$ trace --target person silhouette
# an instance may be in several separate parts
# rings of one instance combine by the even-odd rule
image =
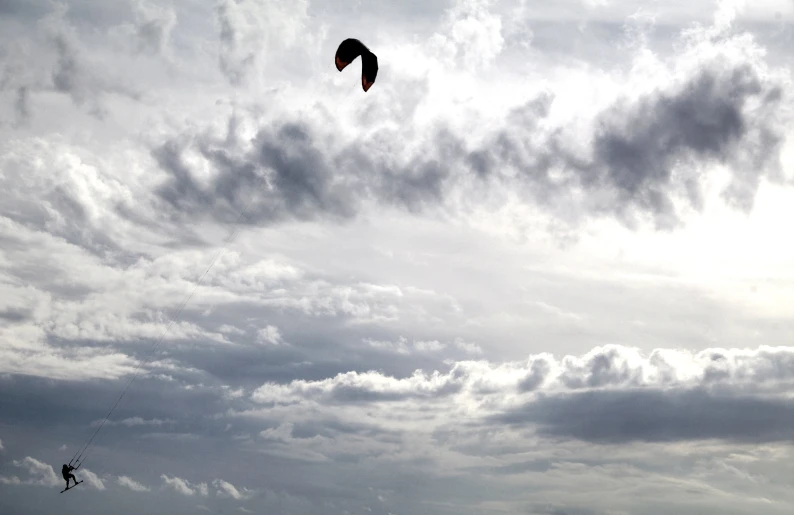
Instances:
[[[66,482],[66,489],[70,488],[69,487],[69,480],[73,478],[75,487],[78,483],[76,477],[70,472],[76,468],[70,465],[64,464],[62,468],[62,475]]]

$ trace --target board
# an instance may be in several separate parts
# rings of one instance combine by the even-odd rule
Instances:
[[[79,484],[83,482],[82,480],[80,481],[79,481],[73,485],[64,489],[59,493],[62,493],[77,486]]]

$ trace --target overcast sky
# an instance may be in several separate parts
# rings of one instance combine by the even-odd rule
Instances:
[[[794,510],[794,244],[790,227],[794,216],[794,1],[484,0],[165,0],[0,0],[0,513],[252,513],[410,515],[523,513],[536,515],[789,514]],[[335,47],[347,37],[358,37],[377,55],[380,68],[374,87],[362,92],[359,58],[341,73],[333,66]],[[140,365],[139,374],[90,447],[78,476],[84,483],[64,494],[60,469],[90,437]]]

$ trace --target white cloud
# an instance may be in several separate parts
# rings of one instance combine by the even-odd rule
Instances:
[[[201,483],[196,486],[196,490],[199,494],[199,495],[203,497],[207,497],[209,494],[209,489],[207,483]]]
[[[278,327],[269,325],[264,328],[259,330],[257,334],[258,340],[261,343],[273,345],[280,345],[284,343]]]
[[[220,498],[227,497],[237,500],[246,500],[252,498],[255,492],[242,487],[242,491],[227,481],[220,479],[214,479],[213,484],[216,488],[216,493]]]
[[[106,476],[83,471],[87,485],[150,489],[113,471],[114,464],[146,455],[175,460],[173,470],[193,470],[195,456],[218,456],[214,477],[260,477],[273,491],[242,489],[220,479],[204,484],[162,474],[160,487],[196,503],[211,495],[244,501],[253,512],[359,513],[367,507],[408,511],[587,513],[669,510],[788,514],[794,499],[774,478],[791,477],[789,407],[794,375],[788,328],[794,299],[793,246],[781,223],[794,217],[791,189],[775,183],[774,160],[788,173],[793,152],[788,7],[731,2],[658,5],[651,16],[632,16],[636,4],[575,0],[550,3],[474,1],[320,3],[253,0],[196,4],[134,0],[121,5],[85,0],[36,23],[49,7],[13,0],[3,11],[0,51],[0,388],[10,399],[13,451],[27,457],[30,439],[13,432],[41,434],[35,408],[45,409],[63,434],[79,436],[104,411],[95,411],[76,428],[68,416],[105,403],[105,391],[127,380],[223,244],[228,251],[214,264],[136,384],[135,406],[104,426],[99,444],[115,451],[91,455]],[[340,75],[332,65],[333,49],[346,36],[361,37],[378,55],[382,71],[372,91],[361,92],[356,71]],[[5,465],[3,484],[41,484],[61,477],[44,463],[23,460]],[[234,241],[223,241],[240,210],[257,193]],[[121,515],[134,508],[114,503],[120,489],[96,497]],[[735,205],[756,204],[746,216],[719,197],[728,185]],[[398,480],[396,490],[383,493],[383,469]],[[179,433],[170,431],[174,407],[179,411]],[[349,484],[374,486],[350,496]]]
[[[166,484],[178,493],[187,496],[191,496],[195,494],[195,493],[188,485],[186,481],[178,477],[170,478],[164,474],[160,476]]]
[[[224,324],[219,329],[220,332],[225,333],[233,334],[237,335],[241,335],[245,334],[245,331],[232,325]]]
[[[23,469],[29,476],[24,479],[14,476],[8,477],[0,476],[0,483],[7,484],[18,485],[56,486],[61,484],[62,482],[55,473],[52,466],[28,456],[21,460],[15,460],[11,463],[16,467]]]
[[[760,347],[756,349],[708,349],[697,352],[674,349],[658,349],[646,354],[635,348],[608,345],[579,356],[568,355],[559,359],[547,353],[530,356],[527,360],[501,363],[482,361],[451,362],[449,372],[417,372],[402,379],[379,372],[346,372],[321,380],[295,380],[286,384],[266,383],[251,393],[251,400],[274,407],[236,412],[234,417],[280,417],[280,426],[259,433],[269,451],[297,459],[324,460],[346,451],[347,444],[358,452],[370,447],[390,456],[394,448],[374,438],[340,435],[331,438],[321,435],[308,439],[293,438],[296,425],[308,419],[340,416],[352,423],[371,424],[383,431],[407,431],[418,437],[466,420],[472,423],[515,424],[536,428],[540,437],[557,426],[560,437],[620,439],[622,435],[655,441],[661,431],[685,440],[697,436],[743,440],[758,432],[753,425],[765,419],[764,438],[775,440],[784,428],[774,410],[786,409],[786,393],[794,384],[794,347]],[[653,418],[668,417],[664,426],[647,427],[639,423],[631,434],[614,429],[612,421],[649,408],[656,405],[655,412],[637,416]],[[676,403],[710,412],[696,427],[687,422],[688,410],[671,411]],[[568,417],[584,409],[600,409],[599,414],[588,414],[588,424],[568,425]],[[734,410],[756,410],[758,422],[739,422],[741,415]]]
[[[439,57],[452,63],[458,63],[470,71],[482,71],[499,54],[503,48],[502,23],[501,16],[489,11],[491,2],[487,0],[467,0],[456,3],[448,12],[448,18],[444,32],[436,33],[431,40],[431,46],[439,53]]]
[[[436,340],[429,341],[415,340],[409,342],[407,338],[400,336],[397,341],[380,341],[369,339],[363,339],[364,343],[373,348],[389,351],[404,355],[409,355],[415,353],[438,353],[448,346]]]
[[[175,420],[169,419],[164,420],[153,418],[155,419],[144,419],[141,417],[130,417],[125,419],[116,421],[109,420],[104,422],[104,425],[113,426],[121,425],[129,427],[146,426],[161,426],[165,424],[173,424]],[[90,425],[95,426],[99,426],[104,420],[96,420]]]
[[[39,88],[46,88],[69,96],[77,107],[87,107],[90,114],[103,118],[108,114],[104,99],[109,95],[122,95],[135,100],[140,95],[122,81],[110,76],[103,67],[93,60],[90,49],[84,47],[78,28],[69,21],[69,7],[64,4],[53,3],[51,12],[39,21],[39,29],[45,34],[50,47],[56,56],[54,68],[48,70],[49,80],[43,84],[35,84]]]
[[[137,50],[152,53],[161,53],[166,51],[172,32],[177,21],[176,12],[171,8],[166,8],[141,0],[135,0],[134,5],[135,20],[134,31],[138,41]]]
[[[127,476],[118,476],[117,481],[118,484],[125,487],[137,492],[146,492],[150,491],[150,488],[142,484],[137,482],[131,478]]]
[[[233,85],[239,85],[251,74],[260,70],[262,65],[284,50],[299,42],[303,44],[308,42],[300,37],[305,33],[305,25],[307,21],[308,2],[305,0],[283,3],[276,0],[252,0],[245,2],[235,2],[231,0],[223,0],[217,5],[216,13],[220,39],[220,66],[222,71]]]
[[[482,348],[477,344],[472,342],[468,342],[461,338],[456,338],[454,341],[455,347],[471,355],[482,355],[484,352]]]
[[[193,496],[197,494],[204,497],[208,496],[208,485],[204,483],[192,485],[186,480],[176,477],[170,477],[162,473],[161,477],[166,485],[178,493],[187,496]]]
[[[87,469],[80,469],[80,480],[84,480],[91,486],[96,489],[101,491],[106,490],[104,483],[100,477],[96,474]],[[74,474],[77,475],[77,473]]]

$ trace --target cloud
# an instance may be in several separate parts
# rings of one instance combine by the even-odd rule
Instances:
[[[19,41],[8,41],[0,51],[0,93],[10,91],[13,97],[12,106],[14,117],[13,126],[18,128],[24,126],[31,118],[31,94],[35,87],[36,74],[30,69],[29,63],[31,56],[30,48]]]
[[[233,143],[235,126],[230,123],[228,136],[219,140],[209,133],[171,138],[153,149],[153,156],[170,179],[157,189],[160,197],[176,210],[175,215],[195,217],[208,214],[218,219],[236,219],[245,204],[252,203],[245,216],[249,223],[270,224],[293,220],[312,221],[321,217],[338,222],[352,219],[369,197],[413,211],[432,206],[442,199],[445,180],[452,174],[448,166],[440,163],[460,149],[460,143],[454,137],[442,138],[422,145],[422,155],[410,156],[402,163],[395,163],[393,158],[372,157],[360,149],[371,146],[366,142],[341,146],[333,143],[335,130],[295,121],[275,121],[273,125],[260,130],[252,141],[250,148],[239,148]],[[207,180],[198,181],[197,171],[187,163],[192,162],[212,171],[208,187],[202,186]],[[338,172],[339,168],[347,171],[343,175]],[[431,159],[438,154],[438,161]]]
[[[782,90],[777,86],[763,82],[757,71],[749,65],[735,65],[726,69],[715,63],[714,68],[702,70],[676,90],[646,97],[630,110],[616,108],[601,115],[602,124],[594,142],[594,166],[584,167],[583,171],[592,172],[593,182],[603,181],[616,187],[620,191],[618,201],[629,202],[661,217],[675,215],[671,192],[660,189],[672,186],[678,162],[696,164],[691,158],[733,163],[733,170],[757,169],[755,177],[736,177],[726,192],[734,202],[746,209],[751,207],[761,174],[776,166],[783,134],[774,126],[774,114],[781,106]],[[689,175],[679,184],[693,188],[689,193],[691,205],[700,208],[701,202],[694,175]],[[745,110],[749,103],[758,103],[751,114]]]
[[[505,42],[502,32],[502,17],[488,10],[490,2],[486,0],[469,0],[456,3],[446,12],[446,20],[441,31],[435,33],[430,39],[430,49],[436,52],[441,61],[454,66],[462,66],[471,71],[481,72],[489,70],[488,66],[502,50]]]
[[[82,469],[81,467],[80,474],[82,481],[84,476],[84,480],[91,486],[96,489],[101,491],[106,490],[104,483],[100,477],[96,474],[87,469]]]
[[[67,21],[66,15],[69,9],[66,5],[55,3],[52,12],[39,22],[57,56],[55,66],[51,71],[49,84],[55,91],[69,95],[77,107],[88,106],[90,114],[102,118],[107,114],[101,98],[108,93],[120,94],[134,100],[140,99],[140,94],[121,82],[111,79],[94,63],[89,60],[91,53],[84,49],[75,27]]]
[[[364,343],[373,348],[405,355],[409,355],[413,353],[429,353],[438,352],[445,349],[448,346],[438,341],[426,341],[416,340],[409,342],[407,338],[401,336],[397,341],[380,341],[369,339],[364,339]]]
[[[254,70],[258,70],[268,60],[296,44],[311,44],[311,38],[305,39],[308,5],[305,0],[298,0],[287,4],[274,0],[253,0],[246,2],[238,2],[230,0],[221,0],[216,9],[216,18],[219,31],[220,45],[219,64],[221,70],[232,85],[241,85]]]
[[[43,342],[44,336],[42,331],[25,328],[10,328],[0,330],[3,339],[15,343],[0,349],[2,361],[0,372],[19,374],[31,373],[35,375],[57,379],[88,379],[101,377],[108,378],[118,377],[133,372],[134,368],[127,355],[103,349],[59,349]]]
[[[212,484],[216,487],[216,494],[223,499],[225,497],[237,500],[244,500],[251,499],[256,493],[244,487],[241,491],[229,482],[221,479],[215,479]]]
[[[17,485],[57,486],[63,482],[56,475],[52,467],[29,456],[21,460],[15,460],[12,462],[14,466],[23,469],[27,472],[29,477],[26,479],[20,479],[16,476],[8,477],[0,476],[0,483],[6,484]]]
[[[266,384],[257,389],[252,396],[253,400],[264,403],[276,402],[280,403],[285,402],[290,403],[303,399],[346,404],[358,402],[398,401],[410,398],[430,398],[450,395],[460,390],[462,381],[452,374],[442,374],[435,372],[429,375],[418,371],[410,378],[400,379],[384,376],[376,371],[362,373],[348,372],[320,381],[295,380],[288,385],[280,385],[273,383]]]
[[[702,6],[688,4],[660,14],[658,25],[616,52],[626,6],[612,4],[573,13],[565,3],[539,11],[526,2],[506,8],[497,2],[364,2],[357,6],[246,1],[208,4],[74,1],[38,41],[31,12],[46,14],[46,2],[14,2],[4,6],[0,99],[6,122],[0,131],[0,371],[5,439],[22,458],[43,442],[77,449],[86,425],[98,419],[167,326],[170,330],[103,431],[90,460],[108,475],[75,473],[98,490],[97,509],[135,510],[157,501],[160,511],[175,512],[206,501],[263,512],[319,513],[490,512],[582,513],[649,512],[789,513],[792,499],[775,478],[790,477],[792,349],[783,347],[787,276],[777,274],[791,253],[779,237],[772,206],[786,205],[787,190],[773,186],[790,126],[791,81],[761,44],[771,36],[747,37],[721,22],[719,31],[698,28],[670,41],[680,22],[668,18],[705,19]],[[698,235],[711,235],[717,193],[742,210],[748,208],[757,188],[766,199],[736,225],[757,228],[750,256],[714,266]],[[380,85],[363,95],[354,75],[338,74],[328,58],[341,36],[364,28],[383,64]],[[238,237],[203,277],[223,238],[250,199]],[[8,462],[0,472],[8,484],[44,478]],[[628,226],[693,224],[669,235],[614,227],[614,218]],[[547,243],[551,231],[585,239],[561,252]],[[116,501],[133,488],[161,493],[130,507]],[[152,469],[164,471],[159,486],[138,484]],[[213,463],[213,476],[190,478],[198,463]],[[24,489],[8,488],[10,506],[25,502]],[[196,292],[173,326],[174,311],[193,288]],[[101,119],[80,114],[94,108],[116,115]],[[130,103],[125,92],[140,89],[145,101]],[[111,77],[115,69],[124,77],[120,96]],[[254,476],[264,488],[240,488]],[[704,340],[727,346],[700,351]],[[504,237],[524,232],[525,245]],[[642,347],[591,345],[609,341]],[[757,298],[773,308],[759,314]],[[41,506],[57,509],[58,495]]]
[[[701,389],[675,389],[664,391],[633,390],[619,391],[596,391],[542,398],[493,419],[502,423],[528,426],[534,424],[541,425],[540,433],[551,438],[573,438],[600,443],[616,444],[637,441],[660,442],[718,439],[756,444],[794,441],[794,403],[784,399],[766,399],[762,397],[711,393]]]
[[[275,406],[336,407],[343,410],[358,406],[372,414],[373,407],[389,411],[399,410],[407,423],[420,416],[419,403],[437,409],[432,419],[441,424],[464,412],[485,424],[506,424],[538,429],[538,434],[550,437],[568,437],[600,442],[661,441],[682,441],[711,438],[747,442],[779,442],[794,438],[792,422],[794,406],[783,394],[794,382],[794,347],[761,347],[756,350],[710,349],[695,353],[668,349],[657,349],[646,356],[633,348],[612,345],[597,348],[583,356],[566,356],[559,360],[548,354],[533,355],[525,362],[512,362],[499,365],[473,361],[454,362],[447,373],[436,371],[430,374],[419,371],[406,378],[390,377],[379,372],[349,372],[319,381],[296,380],[286,384],[266,383],[251,394],[252,401]],[[292,427],[287,430],[267,430],[261,436],[288,442]]]
[[[177,21],[176,14],[173,8],[164,8],[148,2],[137,0],[134,4],[135,23],[134,28],[138,43],[137,51],[152,54],[162,54],[166,49],[173,29]]]
[[[2,439],[0,439],[0,451],[4,451],[5,449],[3,445]]]
[[[354,213],[355,195],[349,191],[350,187],[338,182],[335,171],[320,150],[315,147],[314,137],[308,126],[288,122],[275,131],[265,129],[258,136],[253,150],[247,155],[238,156],[239,151],[235,149],[228,150],[205,137],[197,150],[171,139],[154,150],[154,156],[162,167],[172,178],[157,191],[165,201],[184,213],[198,214],[209,209],[216,216],[237,215],[250,195],[255,195],[252,207],[245,217],[252,222],[279,221],[294,217],[298,219],[311,220],[321,213],[340,219],[350,218]],[[218,172],[210,188],[202,188],[194,177],[194,173],[186,163],[183,154],[199,151],[199,159],[206,159]]]
[[[455,347],[463,351],[468,354],[473,355],[482,355],[484,352],[480,346],[475,343],[471,342],[467,342],[461,338],[455,338],[454,343]]]
[[[145,492],[150,491],[150,488],[135,481],[127,476],[118,476],[117,481],[118,484],[125,487],[130,489],[136,492]]]
[[[110,426],[121,425],[129,427],[142,426],[160,426],[166,424],[173,424],[175,420],[165,420],[155,419],[145,420],[140,417],[131,417],[118,421],[113,421],[109,420],[104,422],[104,425]],[[95,426],[102,424],[103,420],[96,420],[90,425]]]
[[[183,495],[188,496],[201,495],[199,496],[207,497],[209,492],[207,483],[203,483],[195,485],[191,485],[188,481],[177,477],[170,477],[164,474],[161,477],[166,485],[166,486]]]
[[[281,335],[278,328],[269,324],[268,326],[258,331],[257,336],[259,342],[265,344],[276,345],[280,345],[284,343]]]
[[[531,130],[538,115],[516,126],[517,132],[507,130],[490,139],[491,145],[471,153],[472,164],[479,173],[491,174],[506,166],[522,178],[532,192],[533,198],[549,208],[556,202],[562,208],[557,212],[574,209],[591,214],[607,213],[616,215],[626,224],[631,225],[648,216],[657,228],[669,228],[677,225],[687,209],[701,210],[703,206],[702,180],[715,165],[723,165],[733,174],[722,193],[731,204],[745,211],[750,209],[762,178],[776,180],[780,177],[779,158],[785,128],[780,119],[789,117],[784,100],[791,93],[783,80],[771,74],[754,59],[736,57],[750,51],[744,39],[726,41],[725,46],[696,45],[667,68],[673,78],[647,89],[639,82],[637,95],[627,92],[592,117],[588,129],[554,130],[538,144],[529,143],[535,138]],[[573,138],[583,138],[591,143],[583,149]],[[545,109],[540,111],[542,120],[548,113]],[[516,108],[514,117],[523,112]]]
[[[559,104],[570,100],[562,93],[542,92],[513,108],[499,125],[485,122],[485,114],[478,117],[484,127],[494,127],[476,139],[439,124],[429,131],[383,128],[383,138],[412,142],[386,153],[366,151],[378,146],[373,136],[344,137],[343,122],[317,113],[316,119],[247,120],[244,110],[236,110],[228,121],[226,135],[192,129],[154,146],[152,154],[169,178],[157,192],[181,216],[194,217],[206,212],[218,220],[231,220],[251,198],[253,207],[246,217],[252,223],[270,225],[292,220],[348,221],[373,201],[417,213],[452,204],[460,195],[469,194],[467,205],[482,198],[480,187],[513,186],[526,202],[536,203],[569,224],[585,216],[616,216],[629,227],[648,219],[658,228],[676,227],[687,212],[703,209],[704,179],[715,175],[714,168],[722,165],[732,174],[722,193],[732,206],[749,211],[762,179],[780,180],[780,156],[787,122],[793,117],[786,105],[792,91],[783,71],[768,68],[760,58],[758,46],[746,37],[726,36],[716,40],[697,36],[684,36],[681,52],[664,60],[641,52],[623,85],[615,85],[609,101],[583,107],[576,122],[556,115]],[[242,139],[237,135],[243,122],[258,128],[252,138]]]
[[[15,113],[18,121],[25,121],[29,119],[31,114],[29,95],[29,86],[19,86],[16,91],[16,96],[14,106]]]

